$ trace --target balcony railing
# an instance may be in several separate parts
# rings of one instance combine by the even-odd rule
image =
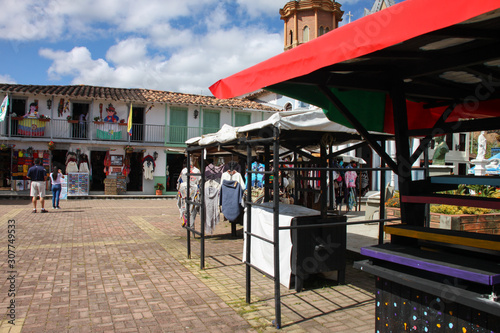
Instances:
[[[181,126],[172,126],[141,124],[132,124],[132,135],[127,135],[127,124],[100,122],[90,122],[80,123],[76,120],[46,119],[40,119],[17,117],[7,117],[4,122],[0,123],[0,135],[6,137],[25,137],[38,138],[101,141],[136,142],[174,144],[183,144],[187,139],[198,136],[202,134],[216,132],[219,128],[205,128]]]

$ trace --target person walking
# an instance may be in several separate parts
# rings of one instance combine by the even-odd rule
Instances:
[[[54,209],[60,209],[59,204],[59,200],[61,192],[62,183],[62,179],[64,179],[64,176],[62,172],[59,168],[55,166],[53,169],[53,171],[50,175],[50,176],[52,183],[52,188],[51,186],[52,194],[52,204]]]
[[[46,186],[47,173],[45,169],[42,165],[42,160],[39,158],[35,158],[35,165],[28,169],[27,177],[31,180],[31,185],[30,194],[32,197],[33,209],[33,213],[37,213],[37,197],[40,197],[41,207],[41,213],[46,213],[47,211],[44,207],[45,188]]]

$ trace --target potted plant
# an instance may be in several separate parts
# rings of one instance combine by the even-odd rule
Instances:
[[[133,147],[131,145],[128,145],[124,146],[124,149],[126,153],[132,153],[133,151]]]
[[[78,123],[78,120],[76,120],[72,119],[72,116],[70,115],[69,114],[66,118],[69,123]]]
[[[50,117],[45,115],[40,115],[39,118],[39,120],[46,121],[50,121]]]
[[[162,193],[165,187],[164,186],[162,183],[157,183],[154,187],[156,191],[156,195],[162,195]]]
[[[52,141],[51,140],[48,144],[48,148],[49,150],[53,150],[55,147],[55,143]]]

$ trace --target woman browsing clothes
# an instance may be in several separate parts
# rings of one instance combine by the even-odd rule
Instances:
[[[63,175],[61,170],[54,166],[53,171],[50,175],[50,176],[52,183],[52,200],[53,208],[56,209],[60,209],[59,204],[59,200],[61,192],[62,183],[62,179],[64,179],[64,175]]]

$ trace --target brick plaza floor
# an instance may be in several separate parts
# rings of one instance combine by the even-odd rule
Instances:
[[[186,232],[181,226],[175,200],[135,199],[109,200],[62,200],[60,210],[51,210],[46,214],[32,214],[31,202],[27,200],[0,200],[0,256],[1,268],[0,298],[1,302],[0,333],[7,332],[274,332],[274,282],[253,270],[252,275],[252,304],[245,303],[245,266],[241,263],[243,240],[230,236],[230,225],[226,222],[221,222],[213,235],[206,240],[206,269],[199,270],[199,240],[193,241],[193,259],[187,259]],[[339,286],[323,282],[306,285],[306,290],[299,293],[282,287],[282,332],[373,332],[375,327],[374,310],[374,278],[365,273],[352,269],[352,262],[348,263],[345,285]],[[15,252],[15,297],[8,296],[10,288],[8,258],[8,230],[13,229],[9,220],[15,220]],[[8,309],[11,299],[15,299],[15,325],[9,324]]]

